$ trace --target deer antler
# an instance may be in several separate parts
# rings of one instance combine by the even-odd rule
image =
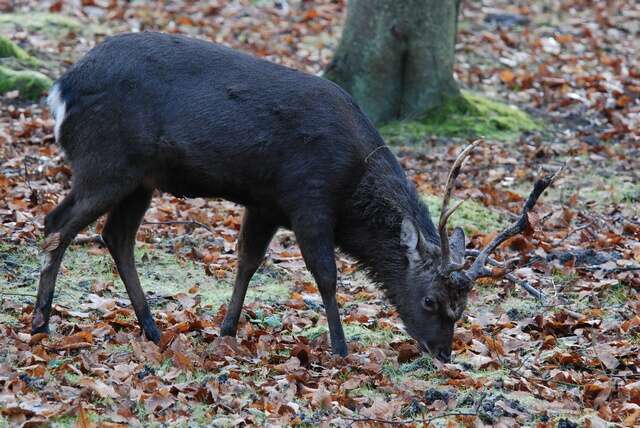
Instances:
[[[471,266],[465,273],[472,282],[481,277],[493,276],[490,270],[485,267],[486,263],[490,260],[490,255],[504,242],[508,239],[518,234],[532,230],[532,227],[529,221],[528,213],[532,210],[541,194],[554,182],[563,171],[566,165],[563,165],[557,172],[536,181],[535,185],[524,206],[521,214],[516,222],[496,236],[489,245],[488,245],[480,252]]]
[[[441,274],[446,275],[454,271],[462,269],[463,264],[455,263],[450,260],[450,250],[447,229],[447,223],[449,218],[461,205],[465,200],[459,202],[451,208],[448,207],[455,181],[461,170],[463,163],[477,145],[484,141],[480,139],[473,142],[468,146],[459,154],[450,170],[448,177],[442,204],[439,222],[439,230],[441,253],[441,266],[440,268]]]
[[[491,243],[481,251],[473,250],[467,250],[466,255],[477,257],[468,270],[457,274],[461,284],[471,285],[477,278],[493,276],[492,271],[484,266],[488,263],[505,267],[511,263],[502,264],[489,257],[503,242],[518,234],[532,230],[528,215],[534,207],[542,193],[552,184],[565,169],[566,163],[556,173],[537,180],[532,191],[529,196],[517,221],[494,238]],[[438,229],[440,237],[441,259],[440,273],[446,276],[463,268],[463,264],[451,261],[450,254],[449,240],[447,232],[447,223],[449,218],[460,206],[464,200],[449,209],[449,204],[455,181],[460,172],[464,162],[469,156],[474,148],[484,140],[476,140],[468,146],[458,155],[449,173],[444,194]],[[529,292],[541,300],[543,295],[525,282],[519,280],[507,271],[503,276],[511,281],[521,285]]]

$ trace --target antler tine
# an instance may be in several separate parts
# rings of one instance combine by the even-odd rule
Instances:
[[[517,221],[494,238],[490,244],[481,251],[469,269],[466,273],[467,277],[472,281],[480,277],[491,276],[491,271],[485,267],[490,255],[506,240],[531,228],[529,221],[528,214],[534,207],[542,193],[555,181],[565,168],[565,163],[556,173],[537,180],[524,206],[521,214]]]
[[[439,229],[441,253],[441,272],[448,273],[451,269],[450,251],[449,246],[448,234],[446,228],[449,217],[457,210],[464,201],[461,201],[450,209],[448,207],[456,178],[459,174],[462,166],[467,157],[471,154],[472,150],[484,140],[480,139],[473,142],[460,153],[454,162],[449,173],[443,199],[439,222]]]

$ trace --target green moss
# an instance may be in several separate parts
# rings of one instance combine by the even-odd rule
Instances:
[[[612,205],[622,204],[631,209],[637,209],[640,201],[640,182],[632,175],[619,171],[616,164],[612,162],[605,161],[600,165],[581,170],[581,174],[567,174],[562,186],[554,186],[546,191],[546,198],[550,200],[564,200],[574,193],[578,193],[578,203],[583,204],[589,203],[589,211],[600,211],[609,210]],[[518,187],[517,191],[524,195],[530,191],[529,184]],[[592,162],[584,157],[576,161],[582,163]]]
[[[368,398],[373,401],[377,398],[386,398],[388,395],[374,386],[368,385],[364,385],[356,388],[349,392],[349,396],[354,397],[363,397]]]
[[[79,21],[73,18],[59,14],[36,12],[27,14],[19,13],[10,13],[0,14],[0,32],[7,34],[14,32],[20,29],[26,30],[30,32],[45,32],[52,36],[59,37],[70,32],[78,32],[85,29]]]
[[[16,71],[0,65],[0,93],[4,93],[9,91],[18,90],[21,96],[28,99],[36,100],[46,92],[53,82],[45,75],[36,71],[26,70]]]
[[[452,227],[462,227],[467,235],[471,235],[480,232],[486,233],[504,228],[508,222],[498,213],[475,201],[469,200],[462,204],[454,214],[450,217],[449,224]],[[440,211],[442,202],[440,197],[433,195],[424,195],[423,197],[429,209],[432,216],[436,216]],[[451,201],[450,206],[458,202],[455,199]]]
[[[606,303],[606,307],[618,307],[622,306],[627,305],[629,301],[633,300],[633,298],[630,294],[631,288],[628,286],[620,282],[612,286],[609,286],[607,291],[603,293]]]
[[[422,121],[401,121],[388,124],[381,129],[381,133],[390,144],[396,143],[419,142],[432,135],[451,137],[485,137],[494,139],[505,140],[516,138],[520,133],[541,128],[540,124],[535,121],[528,115],[514,106],[495,101],[474,93],[463,91],[462,96],[448,99],[442,107],[428,113]]]
[[[406,336],[400,334],[388,329],[382,329],[368,328],[365,326],[358,324],[344,324],[343,326],[346,338],[350,341],[357,341],[365,345],[378,345],[406,339]],[[300,334],[312,340],[317,338],[323,334],[328,333],[328,329],[326,325],[315,325],[317,326],[309,327]]]
[[[122,353],[133,353],[133,349],[131,345],[129,344],[107,344],[107,346],[106,347],[110,355]]]
[[[180,260],[175,255],[138,243],[135,253],[139,276],[143,289],[151,296],[172,296],[178,293],[185,293],[196,284],[199,288],[197,295],[201,300],[202,305],[210,305],[216,309],[222,304],[228,303],[233,289],[232,276],[221,280],[207,275],[202,265],[189,261]],[[77,309],[78,302],[84,302],[87,294],[91,293],[91,286],[95,283],[113,282],[117,293],[127,300],[125,289],[119,277],[109,254],[88,254],[88,247],[71,245],[67,251],[63,260],[63,267],[58,276],[54,303]],[[4,291],[26,294],[36,294],[39,271],[39,250],[35,247],[19,247],[0,244],[0,285]],[[256,301],[284,302],[290,296],[290,287],[287,282],[268,273],[258,272],[252,279],[247,293],[246,304]],[[13,300],[32,304],[33,297],[12,296]],[[154,299],[149,302],[153,306],[165,303],[164,299]],[[10,275],[3,276],[3,269]]]
[[[367,328],[366,326],[359,324],[345,324],[344,327],[345,334],[348,340],[353,341],[357,341],[365,345],[384,344],[406,339],[407,337],[392,330],[383,328]]]
[[[52,419],[46,424],[43,426],[49,426],[53,428],[61,428],[74,427],[79,426],[79,416],[75,415],[66,415],[58,417]],[[91,411],[87,411],[86,416],[91,425],[100,425],[100,421],[102,420],[101,416]]]
[[[572,284],[576,282],[580,277],[574,272],[566,272],[560,269],[554,268],[552,272],[552,279],[556,285],[567,286]]]
[[[16,58],[20,60],[30,60],[30,55],[16,44],[6,37],[0,35],[0,58],[12,57]]]
[[[80,377],[79,375],[75,373],[68,372],[64,374],[65,381],[66,380],[67,381],[69,385],[77,385],[80,379]]]
[[[18,322],[17,318],[9,314],[0,312],[0,324],[9,325],[14,325],[18,324]]]

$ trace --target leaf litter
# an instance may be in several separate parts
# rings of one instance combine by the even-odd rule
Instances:
[[[339,254],[340,283],[338,293],[351,351],[345,359],[331,355],[321,303],[290,232],[278,232],[262,270],[288,289],[288,298],[278,301],[259,300],[246,304],[237,339],[219,338],[219,326],[227,307],[202,303],[206,284],[187,282],[178,294],[153,296],[155,317],[163,331],[161,347],[143,339],[115,271],[107,266],[108,283],[81,277],[77,305],[54,304],[51,336],[28,334],[38,271],[19,256],[24,248],[36,248],[42,236],[43,218],[68,190],[72,174],[53,140],[53,122],[42,104],[25,103],[11,94],[0,98],[0,313],[0,425],[64,424],[118,426],[160,424],[205,425],[308,425],[362,426],[394,424],[542,426],[632,426],[640,423],[640,230],[638,160],[640,141],[640,84],[638,48],[640,5],[622,1],[534,1],[523,7],[502,0],[464,3],[457,45],[456,74],[463,87],[515,103],[546,123],[546,128],[505,143],[490,142],[476,151],[460,177],[456,198],[471,197],[489,212],[507,218],[519,211],[523,198],[539,170],[547,172],[570,160],[569,170],[541,200],[532,236],[512,238],[498,255],[502,260],[518,259],[515,274],[546,294],[540,303],[509,282],[484,280],[477,285],[466,313],[456,330],[453,363],[444,365],[419,354],[415,343],[403,334],[399,317],[377,289],[369,284],[353,262]],[[29,50],[64,59],[44,65],[54,77],[109,32],[160,30],[207,38],[313,73],[321,72],[336,46],[346,7],[345,1],[287,1],[137,2],[89,0],[77,7],[67,1],[20,1],[1,3],[6,13],[41,12],[70,15],[80,22],[104,28],[89,39],[70,31],[57,39],[29,29],[5,35]],[[194,263],[214,283],[231,280],[236,264],[234,245],[241,222],[242,208],[226,202],[157,195],[137,237],[151,265],[157,253],[171,253],[179,263]],[[465,140],[430,137],[392,147],[420,191],[429,195],[440,195],[450,163]],[[102,230],[100,222],[78,241],[87,258],[106,253],[94,235]],[[492,239],[492,230],[474,228],[469,247],[479,248]]]

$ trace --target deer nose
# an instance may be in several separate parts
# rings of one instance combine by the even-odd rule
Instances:
[[[446,363],[450,362],[451,352],[452,351],[448,351],[443,350],[439,351],[436,357],[439,360],[444,363]]]

